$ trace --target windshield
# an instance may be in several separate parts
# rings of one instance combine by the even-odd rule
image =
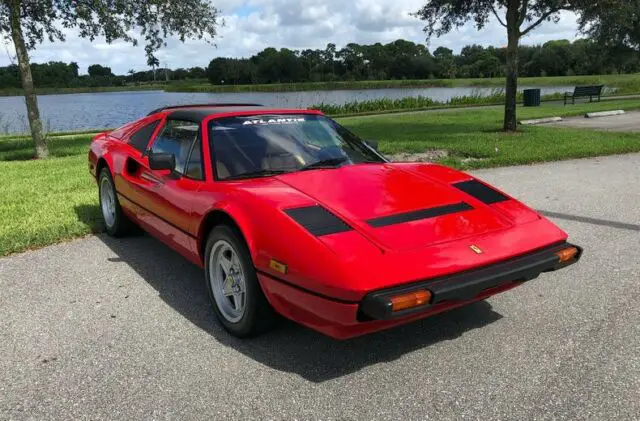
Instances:
[[[335,168],[339,166],[368,162],[385,162],[382,158],[353,134],[327,117],[316,115],[298,114],[300,115],[264,115],[242,116],[212,120],[209,127],[212,157],[218,180],[257,177],[318,168]]]

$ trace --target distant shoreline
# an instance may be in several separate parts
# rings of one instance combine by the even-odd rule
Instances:
[[[221,93],[260,92],[270,92],[277,93],[284,92],[338,90],[394,89],[410,88],[414,89],[435,88],[504,88],[506,81],[504,77],[498,78],[452,79],[400,80],[345,81],[333,82],[314,82],[270,84],[236,85],[232,86],[212,85],[208,82],[200,83],[177,83],[167,85],[165,91],[170,92],[198,92]],[[640,91],[640,74],[624,74],[619,75],[564,76],[552,77],[524,77],[519,79],[519,86],[569,86],[602,84],[612,88],[616,88],[620,92],[632,91],[636,92]]]
[[[505,84],[505,78],[485,78],[483,79],[437,79],[415,80],[383,80],[361,81],[318,82],[240,85],[212,85],[206,81],[182,81],[141,85],[97,87],[51,88],[42,88],[36,90],[39,95],[141,91],[160,91],[180,93],[249,93],[253,92],[272,93],[340,90],[396,89],[457,88],[463,87],[474,88],[491,88],[502,89]],[[560,76],[556,77],[525,77],[519,79],[519,86],[569,86],[603,84],[613,88],[617,88],[618,93],[640,92],[640,74],[625,74],[623,75]],[[22,90],[13,88],[0,89],[0,96],[22,96]]]
[[[164,91],[165,85],[145,85],[143,86],[118,86],[96,87],[84,87],[62,88],[36,88],[37,95],[60,95],[71,94],[94,93],[125,92],[161,91]],[[0,89],[0,97],[4,97],[23,96],[22,89],[10,88],[8,89]]]

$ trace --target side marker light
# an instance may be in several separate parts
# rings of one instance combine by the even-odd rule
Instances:
[[[396,312],[420,306],[427,304],[431,301],[432,296],[431,291],[423,290],[413,292],[396,296],[389,298],[392,305],[392,311]]]
[[[564,263],[569,261],[573,259],[578,253],[578,249],[575,247],[569,247],[564,249],[563,249],[555,253],[559,260],[559,263]]]

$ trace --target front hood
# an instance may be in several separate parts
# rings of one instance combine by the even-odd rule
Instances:
[[[510,228],[514,224],[504,215],[477,201],[451,186],[415,172],[410,172],[392,164],[361,164],[329,169],[299,172],[282,175],[278,179],[305,194],[341,218],[379,246],[393,250],[406,250],[433,245]]]

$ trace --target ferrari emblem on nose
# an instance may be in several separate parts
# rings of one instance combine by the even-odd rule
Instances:
[[[471,250],[472,250],[477,254],[482,254],[483,252],[478,246],[474,245],[470,245]]]

